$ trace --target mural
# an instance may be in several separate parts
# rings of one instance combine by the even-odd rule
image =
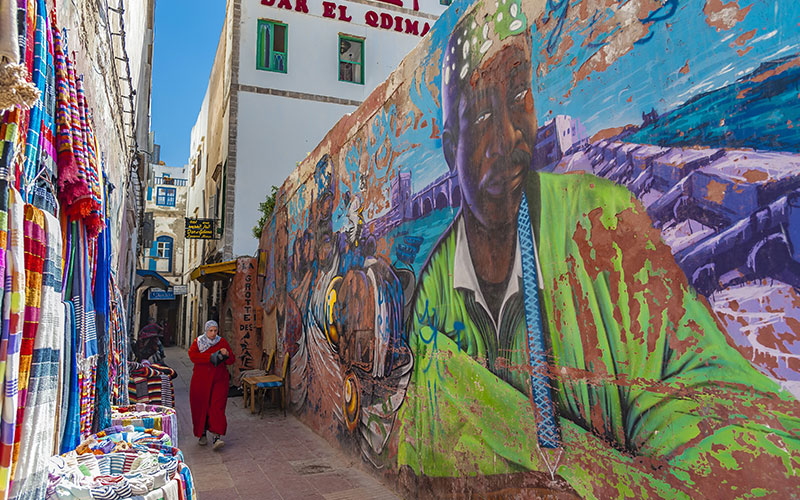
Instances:
[[[552,494],[561,498],[790,497],[800,490],[800,135],[793,130],[800,117],[800,5],[793,2],[637,1],[487,1],[453,3],[396,73],[353,114],[342,119],[280,189],[276,212],[261,238],[260,304],[269,313],[275,310],[280,350],[290,353],[291,408],[310,425],[381,470],[417,497],[478,494],[518,497]]]

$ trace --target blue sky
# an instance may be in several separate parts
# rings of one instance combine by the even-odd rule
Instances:
[[[161,145],[161,160],[170,166],[183,166],[188,159],[190,135],[204,96],[225,13],[225,0],[196,0],[192,2],[169,0],[156,0],[154,59],[151,110],[151,130],[155,132],[156,142]]]

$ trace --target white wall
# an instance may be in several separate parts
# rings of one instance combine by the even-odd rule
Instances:
[[[422,37],[369,26],[365,24],[364,16],[367,11],[383,12],[418,21],[420,33],[426,21],[432,26],[435,21],[414,15],[413,11],[399,12],[387,9],[390,5],[374,2],[360,3],[340,1],[334,3],[346,6],[347,15],[352,18],[351,23],[323,17],[323,0],[306,0],[309,14],[276,7],[281,0],[276,0],[273,6],[262,5],[259,0],[245,0],[242,7],[240,49],[239,84],[329,96],[361,101],[367,97],[375,87],[384,81],[409,51],[415,47]],[[256,69],[258,19],[270,19],[288,24],[287,70],[285,74]],[[364,37],[365,84],[361,85],[338,80],[339,33]],[[420,11],[438,16],[445,8],[436,0],[420,0]],[[412,0],[404,0],[404,4],[411,8]],[[297,0],[289,0],[294,7]]]
[[[260,216],[257,208],[270,191],[272,185],[279,187],[307,153],[314,149],[331,127],[345,114],[356,108],[350,106],[239,92],[239,108],[235,197],[233,256],[254,255],[259,242],[251,235],[251,230]]]

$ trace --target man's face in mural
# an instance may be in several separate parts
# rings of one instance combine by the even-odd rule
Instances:
[[[333,255],[333,235],[331,219],[333,207],[333,196],[326,193],[321,197],[316,206],[317,212],[316,216],[315,238],[317,253],[317,259],[322,270],[326,269],[330,266]]]
[[[530,45],[525,36],[513,36],[508,43],[459,84],[457,101],[449,111],[458,115],[447,120],[443,140],[446,158],[451,169],[456,167],[464,198],[464,204],[481,225],[488,227],[506,226],[515,220],[526,176],[530,168],[535,145],[537,125],[531,88],[532,75],[530,57]]]

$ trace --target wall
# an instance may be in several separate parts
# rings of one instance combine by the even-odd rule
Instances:
[[[795,3],[677,2],[524,2],[455,2],[439,20],[430,35],[352,115],[343,118],[282,185],[275,216],[263,232],[261,248],[267,266],[259,282],[263,309],[276,317],[280,348],[290,353],[291,409],[314,429],[401,486],[413,498],[446,497],[671,498],[791,497],[799,490],[800,368],[798,364],[800,144],[793,127],[800,117],[799,8]],[[577,119],[589,137],[550,165],[538,162],[537,130],[557,114]]]

